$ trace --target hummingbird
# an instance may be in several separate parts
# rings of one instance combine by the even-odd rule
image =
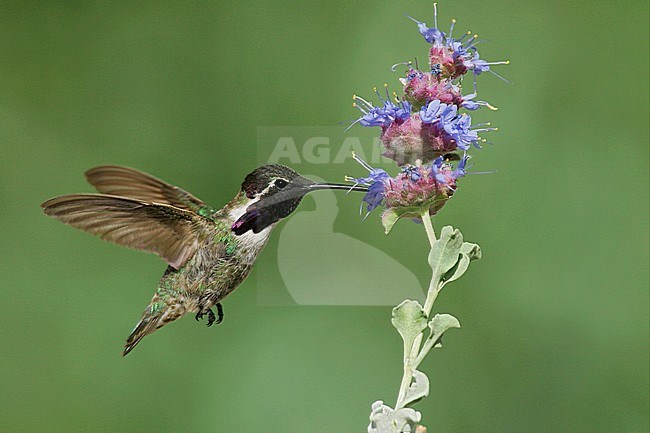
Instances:
[[[220,209],[215,209],[188,192],[144,172],[123,166],[109,165],[92,168],[85,173],[86,180],[98,190],[99,194],[71,194],[54,197],[40,204],[45,214],[73,227],[83,230],[119,245],[156,254],[168,264],[151,300],[126,342],[123,355],[130,353],[144,337],[188,313],[194,314],[197,321],[207,315],[207,326],[222,322],[224,315],[221,302],[246,279],[276,224],[294,211],[308,192],[325,189],[337,189],[367,191],[363,187],[332,183],[317,183],[302,176],[288,166],[273,164],[259,167],[246,176],[237,195]]]

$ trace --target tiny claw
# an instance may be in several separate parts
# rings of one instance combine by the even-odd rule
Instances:
[[[203,313],[197,313],[195,316],[195,320],[198,321],[203,318]]]
[[[221,304],[219,303],[216,304],[217,309],[217,313],[218,317],[216,323],[216,324],[220,324],[223,320],[224,316],[223,308]]]
[[[207,312],[208,316],[208,320],[207,325],[209,327],[213,326],[212,325],[215,321],[215,316],[214,312],[210,309],[209,308]]]

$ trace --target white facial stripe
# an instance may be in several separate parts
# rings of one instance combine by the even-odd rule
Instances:
[[[257,194],[256,194],[255,198],[258,199],[263,195],[267,193],[273,186],[274,188],[274,184],[272,181],[266,188]]]
[[[279,177],[275,177],[271,178],[271,181],[267,187],[263,190],[254,196],[257,199],[269,192],[271,188],[276,187],[275,182],[279,179],[281,179],[288,183],[290,183],[288,179],[281,177],[277,176]]]
[[[232,209],[229,214],[233,221],[236,221],[246,212],[247,208],[258,201],[259,201],[259,197],[255,197],[257,198],[247,200],[247,202],[243,204]]]

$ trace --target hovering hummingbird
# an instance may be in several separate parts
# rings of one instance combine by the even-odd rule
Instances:
[[[73,194],[54,197],[40,204],[46,214],[72,226],[99,236],[103,239],[123,246],[157,254],[168,264],[153,297],[127,340],[123,354],[127,354],[147,335],[188,313],[194,313],[197,321],[207,314],[207,326],[221,322],[223,318],[222,300],[241,284],[248,275],[277,222],[291,214],[308,192],[323,189],[338,189],[366,191],[366,188],[332,183],[317,183],[302,176],[292,169],[282,165],[263,165],[246,176],[237,195],[221,209],[213,208],[189,193],[150,175],[131,168],[110,165],[93,168],[85,173],[87,180],[102,194]],[[215,317],[213,306],[218,311]]]

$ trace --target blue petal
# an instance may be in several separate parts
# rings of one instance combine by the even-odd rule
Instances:
[[[462,107],[468,110],[472,111],[477,109],[481,107],[480,106],[474,99],[477,95],[476,93],[471,93],[473,94],[466,95],[461,98],[463,98]]]
[[[443,111],[447,108],[447,104],[442,103],[437,99],[430,102],[426,105],[421,108],[420,113],[420,118],[424,124],[431,124],[435,122],[440,116]]]
[[[466,166],[469,159],[469,155],[465,154],[461,160],[458,164],[457,168],[452,172],[452,174],[455,179],[462,177],[466,175]]]
[[[382,181],[377,181],[372,183],[368,189],[368,191],[362,200],[367,203],[367,211],[369,212],[380,205],[384,199],[385,187],[385,183]]]
[[[409,18],[417,24],[419,32],[422,34],[426,41],[432,44],[437,45],[442,45],[443,40],[445,36],[445,34],[439,30],[435,28],[428,28],[424,22],[420,22],[413,18],[407,15]]]

